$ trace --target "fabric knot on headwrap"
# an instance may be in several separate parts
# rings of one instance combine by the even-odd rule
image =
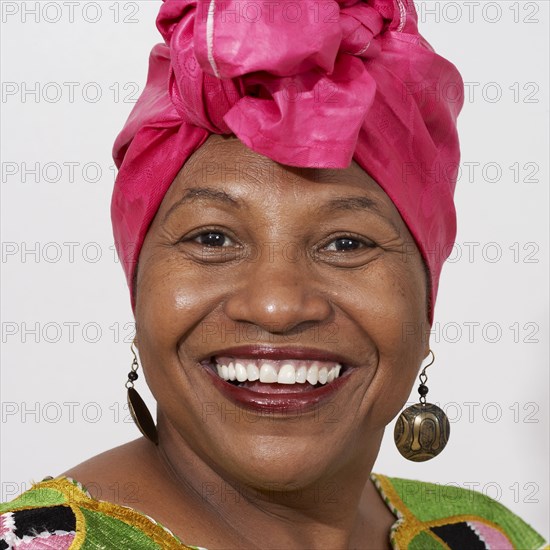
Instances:
[[[463,82],[454,65],[436,54],[419,33],[413,0],[164,0],[156,24],[165,41],[151,51],[147,84],[114,145],[113,155],[119,170],[113,195],[112,215],[116,245],[130,285],[145,234],[167,190],[186,160],[212,133],[236,135],[248,148],[285,165],[324,168],[346,168],[354,158],[391,198],[414,237],[430,271],[432,287],[432,312],[442,263],[449,254],[456,233],[453,197],[460,155],[455,121],[463,105]],[[442,93],[451,87],[455,94]]]
[[[377,3],[385,8],[386,20],[378,9],[363,1],[305,0],[299,2],[225,0],[221,1],[176,0],[165,2],[156,23],[169,48],[170,74],[169,95],[176,109],[185,122],[204,128],[213,133],[234,134],[248,147],[285,165],[346,168],[351,162],[362,124],[374,100],[377,85],[364,61],[380,54],[383,30],[402,25],[402,11],[391,3],[392,11],[387,9],[388,3]]]

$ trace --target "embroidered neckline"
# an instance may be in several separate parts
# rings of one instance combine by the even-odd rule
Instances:
[[[167,550],[175,549],[180,550],[208,550],[202,547],[186,545],[169,529],[147,514],[129,506],[119,504],[109,501],[95,498],[85,486],[75,479],[68,476],[60,476],[56,477],[48,476],[38,483],[33,484],[33,489],[37,486],[55,489],[59,491],[68,498],[68,504],[83,505],[85,508],[100,512],[135,526],[142,530],[156,542],[164,544]],[[388,508],[396,518],[390,529],[390,542],[394,548],[394,534],[404,521],[409,519],[416,520],[403,503],[391,485],[387,477],[380,474],[371,473],[370,478],[373,482],[379,494]],[[79,494],[74,492],[74,488],[78,489]],[[81,514],[77,512],[77,521]]]
[[[138,528],[142,531],[156,543],[169,550],[207,550],[200,547],[186,545],[169,529],[145,513],[131,507],[95,498],[83,484],[69,476],[60,476],[55,478],[48,476],[39,483],[32,486],[34,489],[38,485],[44,488],[51,488],[57,490],[67,497],[67,504],[71,506],[77,518],[77,539],[79,534],[78,523],[82,521],[80,531],[85,537],[84,519],[80,511],[79,506],[95,512],[99,512]],[[85,542],[83,537],[81,542]]]

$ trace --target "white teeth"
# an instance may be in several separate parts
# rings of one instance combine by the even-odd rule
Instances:
[[[259,380],[260,374],[260,372],[258,366],[253,362],[249,362],[247,366],[247,375],[248,381],[254,381]]]
[[[318,383],[318,367],[315,363],[313,365],[309,367],[307,374],[307,380],[310,384],[314,385]]]
[[[296,375],[295,379],[296,383],[300,383],[302,384],[306,382],[307,378],[307,368],[304,364],[300,365],[296,371]]]
[[[235,368],[236,378],[239,382],[242,382],[247,380],[247,370],[244,365],[240,362],[236,362],[235,364]]]
[[[265,383],[275,383],[291,385],[308,383],[312,385],[330,383],[340,376],[341,364],[322,361],[300,360],[261,360],[239,359],[227,357],[216,357],[216,367],[217,375],[227,381],[249,382],[258,381]]]
[[[281,384],[296,384],[296,376],[295,369],[294,365],[286,363],[282,366],[279,371],[278,375],[277,382]]]
[[[270,362],[264,361],[260,368],[260,382],[265,383],[276,383],[278,379],[278,375],[274,365]]]

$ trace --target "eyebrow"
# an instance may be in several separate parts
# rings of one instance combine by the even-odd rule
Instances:
[[[187,189],[183,196],[169,208],[163,219],[162,223],[163,225],[173,213],[183,205],[197,201],[204,200],[213,200],[225,205],[229,205],[238,208],[242,207],[242,201],[221,190],[205,187],[196,187]],[[378,202],[371,198],[361,195],[355,196],[334,198],[314,210],[317,216],[321,216],[330,214],[340,211],[361,211],[370,210],[379,215],[384,216]]]
[[[169,208],[163,219],[162,223],[164,224],[173,213],[183,205],[197,201],[204,200],[210,200],[218,202],[238,208],[241,208],[241,201],[238,199],[223,191],[215,189],[203,187],[195,187],[187,189],[183,196]]]
[[[358,211],[371,210],[379,214],[383,214],[379,205],[375,200],[365,196],[353,196],[349,197],[344,197],[332,199],[315,210],[319,215],[333,213],[337,211]]]

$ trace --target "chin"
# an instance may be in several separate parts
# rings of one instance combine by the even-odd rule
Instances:
[[[236,471],[232,472],[237,483],[254,490],[266,493],[286,493],[290,494],[326,484],[326,471],[331,469],[331,460],[327,459],[326,464],[320,463],[311,466],[305,457],[292,457],[271,460],[267,459],[259,463],[255,463],[252,469],[249,463],[237,465]]]
[[[238,484],[263,492],[291,493],[307,489],[319,490],[329,483],[330,478],[343,466],[348,454],[342,452],[341,444],[342,438],[336,438],[331,442],[317,433],[314,438],[304,439],[303,435],[267,436],[254,436],[248,440],[239,440],[231,449],[225,448],[222,462],[216,457],[210,457]]]

